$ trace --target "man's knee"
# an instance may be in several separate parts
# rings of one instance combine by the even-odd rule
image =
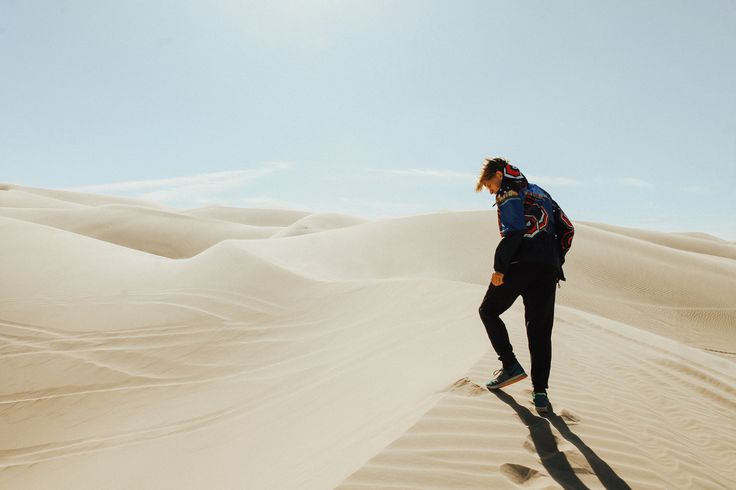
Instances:
[[[508,307],[506,307],[497,301],[486,301],[481,304],[478,310],[481,317],[497,317],[501,315]]]
[[[485,302],[479,306],[478,311],[481,318],[485,318],[492,317],[500,315],[497,310],[491,302]]]
[[[495,288],[489,291],[479,307],[479,315],[487,317],[498,317],[511,307],[514,302],[519,295],[519,293],[507,287],[503,288],[504,289]]]

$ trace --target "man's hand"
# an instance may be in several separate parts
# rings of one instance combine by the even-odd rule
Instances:
[[[493,272],[491,280],[491,283],[495,286],[499,286],[503,284],[503,280],[504,274],[502,273],[497,272]]]

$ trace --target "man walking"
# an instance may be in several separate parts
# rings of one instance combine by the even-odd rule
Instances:
[[[479,308],[480,316],[492,345],[503,367],[492,374],[496,376],[487,383],[488,389],[498,389],[524,379],[527,375],[515,356],[505,325],[500,317],[521,294],[524,303],[526,330],[530,354],[534,404],[541,413],[549,410],[549,402],[547,392],[551,360],[551,336],[554,317],[555,290],[561,280],[565,280],[562,266],[573,239],[574,227],[563,211],[546,191],[537,185],[529,183],[520,170],[503,158],[498,157],[485,160],[476,185],[476,193],[486,188],[495,195],[499,229],[502,238],[496,249],[491,283]]]

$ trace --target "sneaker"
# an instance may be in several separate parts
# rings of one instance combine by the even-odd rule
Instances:
[[[541,392],[533,392],[533,400],[532,400],[534,404],[536,409],[540,412],[547,412],[550,406],[548,397],[545,391]]]
[[[492,373],[497,376],[486,384],[488,389],[496,389],[504,387],[521,380],[527,377],[527,376],[522,367],[517,361],[512,367],[507,370],[503,369],[498,369]]]

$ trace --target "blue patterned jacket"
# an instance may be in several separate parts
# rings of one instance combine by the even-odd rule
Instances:
[[[509,163],[503,170],[503,177],[500,189],[496,194],[496,200],[499,230],[502,238],[497,247],[494,259],[494,271],[506,274],[511,264],[522,262],[533,262],[541,265],[545,264],[555,269],[557,281],[566,280],[562,268],[566,254],[570,249],[574,233],[574,228],[570,220],[548,192],[536,184],[530,184],[520,170]]]

